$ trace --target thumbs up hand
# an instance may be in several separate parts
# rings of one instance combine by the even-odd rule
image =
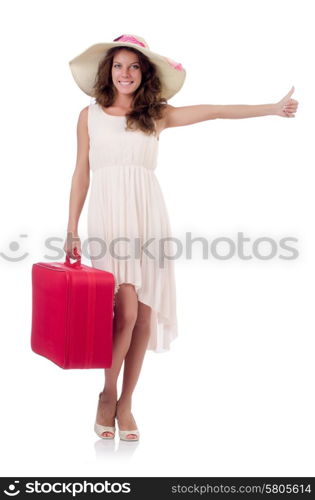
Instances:
[[[292,95],[294,91],[294,85],[290,90],[280,101],[276,103],[275,114],[284,117],[290,117],[288,118],[294,117],[297,110],[299,104],[297,100],[291,98]]]

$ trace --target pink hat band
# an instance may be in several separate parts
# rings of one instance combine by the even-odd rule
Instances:
[[[136,38],[132,36],[126,35],[121,35],[113,40],[113,41],[117,41],[128,42],[136,44],[143,47],[145,47],[147,46]]]

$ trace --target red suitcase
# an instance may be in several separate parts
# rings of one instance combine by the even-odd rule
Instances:
[[[57,262],[47,263],[42,262],[33,264],[32,269],[32,315],[31,348],[35,353],[45,357],[64,369],[110,368],[112,363],[112,331],[114,311],[114,295],[115,279],[112,273],[87,266],[81,263],[81,257],[71,264],[68,254],[64,263]]]

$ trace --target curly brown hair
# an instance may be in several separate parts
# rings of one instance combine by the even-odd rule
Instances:
[[[117,91],[113,84],[111,73],[113,59],[116,53],[122,49],[134,52],[139,58],[139,62],[142,74],[142,79],[141,83],[133,95],[131,112],[126,115],[126,128],[130,130],[138,129],[150,135],[156,133],[156,127],[155,120],[163,118],[163,112],[167,105],[167,100],[162,96],[161,83],[155,64],[150,61],[150,59],[141,52],[128,46],[111,47],[107,52],[105,57],[100,61],[94,84],[94,96],[97,103],[105,108],[113,105]]]

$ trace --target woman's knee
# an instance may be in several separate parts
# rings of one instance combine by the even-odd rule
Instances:
[[[118,291],[116,295],[115,306],[115,318],[116,324],[119,329],[132,329],[136,323],[138,310],[138,302],[137,297],[134,286],[130,284],[121,284]]]
[[[116,323],[120,330],[121,329],[133,329],[134,325],[135,325],[137,316],[136,312],[127,308],[117,314],[117,321]]]

